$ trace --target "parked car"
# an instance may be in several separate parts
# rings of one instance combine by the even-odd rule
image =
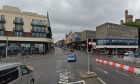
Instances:
[[[139,52],[128,51],[123,55],[125,56],[134,57],[138,57],[139,56]]]
[[[26,64],[20,63],[3,63],[1,64],[0,65],[0,84],[34,84],[34,82],[33,69],[30,65],[30,67],[25,65]]]
[[[76,62],[77,60],[76,55],[74,54],[69,54],[68,57],[68,62]]]
[[[139,57],[140,53],[138,52],[134,52],[134,56],[137,57]]]
[[[124,56],[127,56],[134,55],[133,51],[126,51],[128,52],[124,53]]]

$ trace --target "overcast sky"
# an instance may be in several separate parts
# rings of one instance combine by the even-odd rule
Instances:
[[[47,11],[49,12],[51,25],[52,29],[53,37],[55,42],[59,40],[64,38],[67,33],[71,31],[76,32],[80,32],[87,29],[94,30],[97,28],[95,27],[106,22],[120,23],[120,19],[124,19],[124,10],[127,9],[129,10],[129,13],[134,15],[134,18],[140,18],[140,0],[0,0],[0,7],[2,8],[3,5],[7,5],[19,7],[21,9],[25,11],[35,12],[44,15],[46,15]]]

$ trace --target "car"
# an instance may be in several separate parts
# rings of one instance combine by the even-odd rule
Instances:
[[[1,63],[0,66],[0,84],[34,84],[33,67],[25,65],[24,63]]]
[[[77,60],[76,55],[74,54],[69,54],[68,57],[68,62],[76,62]]]
[[[70,48],[70,52],[74,52],[74,49],[72,48]]]
[[[138,52],[134,52],[134,56],[137,57],[139,57],[140,53]]]
[[[133,51],[126,51],[128,52],[124,53],[125,56],[129,56],[134,54]]]

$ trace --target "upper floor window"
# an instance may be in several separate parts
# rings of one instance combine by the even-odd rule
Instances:
[[[4,20],[5,19],[4,15],[1,15],[1,19]]]
[[[4,26],[5,28],[4,23],[0,23],[0,28],[4,28]]]
[[[0,22],[5,23],[5,19],[4,15],[0,15]]]
[[[15,17],[14,23],[16,24],[20,24],[23,25],[24,23],[23,18],[21,17]]]
[[[4,31],[0,31],[0,36],[4,36]]]
[[[46,26],[46,20],[44,20],[32,19],[31,25],[42,26]]]

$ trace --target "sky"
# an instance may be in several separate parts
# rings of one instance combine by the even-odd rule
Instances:
[[[0,7],[1,9],[3,5],[8,5],[18,7],[24,11],[34,12],[43,15],[47,15],[47,11],[49,12],[50,20],[54,42],[65,38],[65,34],[69,33],[70,31],[75,32],[80,32],[84,30],[96,30],[96,26],[100,25],[106,22],[110,22],[120,24],[120,20],[123,19],[124,19],[124,10],[129,10],[129,14],[135,15],[134,16],[134,18],[140,18],[140,0],[0,0]]]

